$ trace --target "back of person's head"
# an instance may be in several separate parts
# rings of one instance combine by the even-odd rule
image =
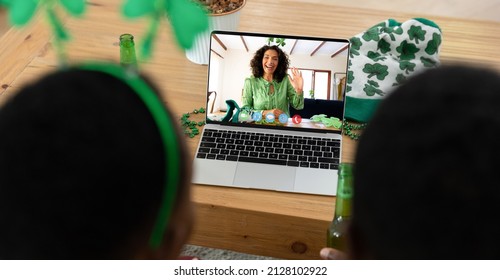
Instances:
[[[166,174],[166,157],[158,127],[148,109],[131,87],[122,80],[104,72],[72,68],[54,72],[24,87],[0,109],[0,225],[0,259],[119,259],[163,257],[175,257],[181,245],[171,244],[187,237],[175,232],[174,224],[182,220],[179,215],[188,215],[189,193],[187,182],[191,171],[185,166],[186,153],[182,141],[178,141],[180,152],[179,164],[181,181],[177,188],[177,199],[170,225],[166,229],[163,246],[169,246],[151,254],[147,249],[150,236],[158,215],[165,189],[165,178],[174,174]],[[186,216],[183,221],[175,226],[182,228],[186,236],[189,231],[191,220]]]
[[[352,253],[354,258],[409,259],[469,259],[500,258],[500,170],[500,75],[494,71],[460,66],[443,66],[436,69],[427,71],[410,79],[382,102],[360,139],[355,161],[354,182],[355,191],[351,232],[352,236]]]

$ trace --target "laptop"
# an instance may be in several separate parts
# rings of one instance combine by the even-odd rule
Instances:
[[[308,37],[278,34],[265,34],[225,31],[212,31],[210,41],[206,106],[206,121],[195,156],[192,182],[198,184],[324,195],[336,195],[338,165],[340,161],[342,139],[341,122],[343,118],[345,83],[349,53],[349,41],[345,39]],[[257,51],[266,45],[270,46],[277,45],[289,58],[289,68],[280,85],[264,81],[263,77],[255,77],[250,64]],[[289,88],[294,84],[284,80],[293,77],[292,68],[296,68],[301,74],[303,82],[303,99]],[[258,61],[254,67],[267,67],[272,70],[275,65],[270,62],[262,63]],[[280,106],[281,110],[268,112]],[[254,83],[247,82],[253,78]]]

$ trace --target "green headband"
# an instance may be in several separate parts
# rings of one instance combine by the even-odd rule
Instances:
[[[180,165],[179,159],[180,157],[180,148],[176,136],[176,129],[159,97],[157,95],[145,81],[136,74],[127,72],[124,68],[118,65],[101,63],[86,63],[77,67],[78,69],[101,72],[108,74],[122,81],[132,88],[146,106],[148,110],[151,114],[156,124],[162,140],[165,156],[164,189],[162,201],[159,211],[149,242],[150,246],[154,249],[158,249],[162,242],[163,236],[172,214],[180,178],[179,179]]]

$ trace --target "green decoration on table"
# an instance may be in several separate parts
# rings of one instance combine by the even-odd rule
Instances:
[[[354,140],[358,140],[360,136],[360,134],[354,132],[354,131],[359,130],[359,131],[364,129],[367,125],[367,123],[355,124],[357,125],[348,122],[346,119],[344,119],[342,124],[343,128],[343,134],[347,135],[348,136],[352,139]]]
[[[57,54],[59,59],[62,64],[66,61],[63,49],[63,42],[69,40],[69,34],[62,24],[56,12],[58,4],[71,15],[77,17],[84,14],[86,2],[85,0],[1,0],[0,5],[6,6],[9,11],[9,20],[12,25],[17,26],[24,26],[32,19],[38,9],[43,9],[46,14],[49,23],[55,36],[54,43]]]
[[[202,127],[206,122],[207,121],[200,121],[198,122],[189,120],[190,115],[192,114],[205,113],[205,109],[202,107],[199,109],[194,109],[192,112],[184,113],[180,119],[181,121],[181,125],[184,130],[184,134],[188,135],[191,139],[192,138],[199,134],[200,132],[198,127]]]
[[[206,11],[198,4],[191,0],[126,0],[122,8],[123,15],[128,18],[149,17],[151,21],[144,40],[141,45],[140,52],[140,56],[146,59],[151,56],[153,44],[156,38],[156,33],[162,17],[167,17],[170,22],[178,44],[184,49],[190,49],[193,45],[196,36],[208,29],[209,20]]]
[[[309,119],[314,122],[319,122],[323,123],[326,127],[333,127],[339,129],[342,127],[342,123],[339,118],[333,117],[328,118],[327,115],[323,114],[318,114],[320,115],[314,115]]]

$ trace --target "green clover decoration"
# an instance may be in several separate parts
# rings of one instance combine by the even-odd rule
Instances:
[[[85,0],[0,0],[0,5],[6,6],[9,10],[9,19],[11,24],[15,26],[22,26],[29,22],[35,13],[39,6],[45,6],[47,10],[51,10],[54,15],[54,7],[59,3],[66,11],[75,16],[79,16],[83,14],[85,10]],[[56,28],[60,29],[59,27]]]
[[[339,119],[335,117],[332,117],[328,118],[326,114],[317,114],[319,115],[315,115],[311,116],[310,120],[314,122],[319,122],[323,123],[326,127],[333,127],[339,129],[340,129],[342,125],[342,121]]]
[[[170,22],[178,44],[184,49],[189,49],[193,46],[196,36],[208,29],[208,17],[206,11],[198,4],[191,0],[126,0],[122,8],[122,12],[124,16],[131,19],[146,16],[151,18],[151,22],[147,31],[143,42],[140,51],[141,56],[145,58],[149,58],[151,54],[153,44],[155,40],[158,27],[162,17],[166,16]]]
[[[122,8],[122,12],[124,16],[131,19],[146,16],[151,17],[151,22],[146,33],[144,41],[142,42],[140,55],[147,60],[151,55],[152,47],[155,40],[158,27],[163,16],[166,16],[170,22],[179,46],[184,49],[190,49],[194,43],[196,36],[208,29],[208,17],[206,11],[198,4],[194,2],[196,0],[125,0]],[[33,17],[39,8],[45,10],[46,15],[55,37],[54,43],[60,62],[64,63],[65,59],[63,53],[62,42],[69,40],[69,33],[64,27],[56,12],[57,5],[59,5],[72,16],[78,17],[84,14],[86,7],[86,0],[0,0],[0,5],[7,8],[11,25],[20,27],[26,25]]]
[[[284,38],[277,38],[269,37],[267,40],[267,44],[270,45],[273,43],[276,43],[274,44],[280,47],[284,47],[286,45],[285,40]]]
[[[54,43],[56,52],[61,63],[65,63],[64,51],[63,53],[62,42],[69,40],[70,36],[66,29],[64,27],[56,12],[57,5],[59,5],[71,15],[77,17],[82,15],[85,11],[86,0],[1,0],[0,5],[7,7],[9,14],[9,22],[14,26],[18,26],[18,27],[26,25],[33,17],[38,9],[42,9],[46,14],[49,23],[55,36]]]

